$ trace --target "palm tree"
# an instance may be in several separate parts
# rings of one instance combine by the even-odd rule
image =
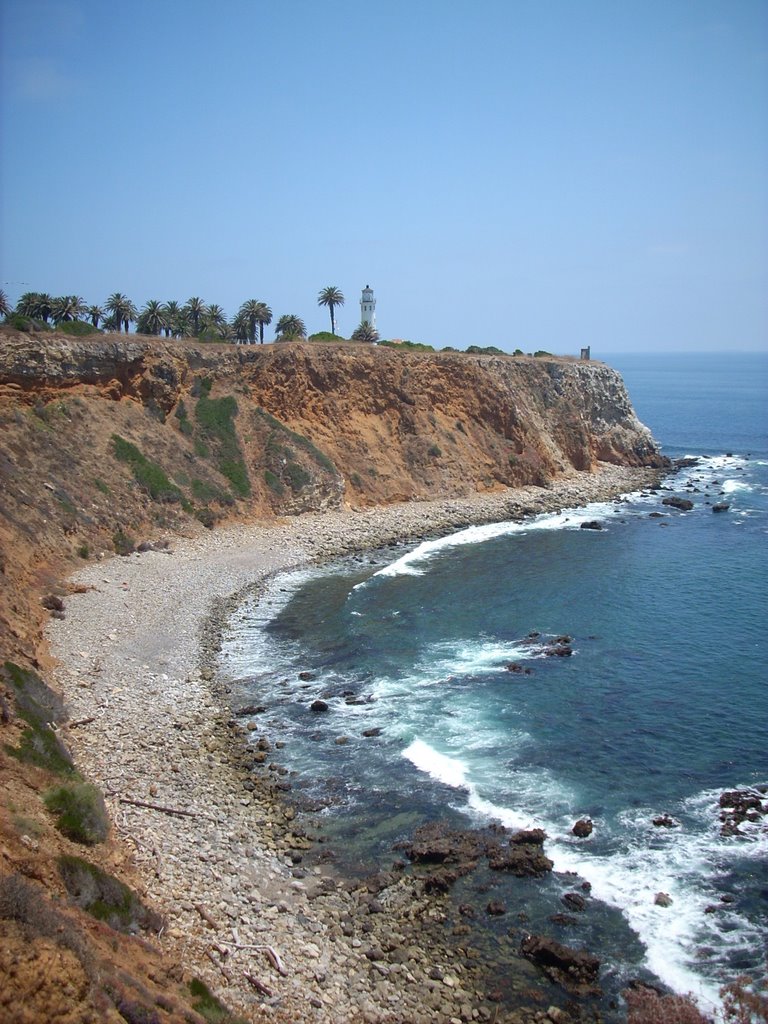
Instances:
[[[256,318],[259,328],[259,341],[262,346],[264,342],[264,327],[272,322],[273,313],[270,307],[266,303],[260,302],[258,304],[258,310]]]
[[[88,306],[85,312],[89,319],[93,327],[98,328],[100,320],[104,318],[104,310],[98,305]]]
[[[293,340],[306,336],[306,328],[303,321],[297,315],[284,315],[278,321],[276,329],[276,336],[278,336],[283,340]]]
[[[0,289],[0,314],[4,317],[8,316],[10,312],[11,308],[6,294],[4,290]]]
[[[52,312],[53,301],[48,293],[28,292],[22,295],[18,301],[15,311],[21,315],[35,319],[41,320],[46,323],[50,317]]]
[[[109,296],[105,304],[105,309],[112,314],[112,322],[114,327],[119,333],[122,328],[128,333],[130,322],[136,319],[136,308],[130,299],[121,293],[117,292]]]
[[[157,300],[149,300],[142,309],[138,319],[137,328],[140,333],[152,335],[159,335],[167,326],[166,314],[164,305]]]
[[[232,333],[237,343],[245,344],[249,342],[250,338],[250,325],[247,317],[241,309],[233,320],[231,326]]]
[[[330,312],[331,326],[331,333],[336,334],[335,321],[335,307],[340,306],[344,304],[344,297],[340,289],[335,286],[328,286],[321,291],[318,296],[318,305],[328,307]]]
[[[182,308],[177,301],[172,300],[165,303],[163,309],[166,325],[164,329],[166,337],[176,337],[176,331],[178,323],[183,317]]]
[[[77,320],[86,313],[86,307],[84,301],[80,296],[73,295],[55,297],[52,302],[52,318],[56,324],[64,322]]]
[[[379,337],[378,331],[369,323],[363,320],[351,335],[351,339],[358,342],[373,343],[377,341]]]
[[[223,308],[217,304],[209,304],[205,309],[202,324],[204,330],[209,330],[222,336],[222,329],[227,323]]]
[[[243,317],[248,325],[248,340],[251,344],[255,343],[257,324],[259,329],[259,333],[260,343],[263,344],[263,340],[264,326],[272,322],[272,311],[269,306],[259,300],[251,299],[242,304],[238,313],[238,317]]]
[[[194,336],[198,336],[200,329],[200,324],[205,314],[206,306],[202,299],[198,297],[192,297],[187,302],[184,308],[189,317]]]

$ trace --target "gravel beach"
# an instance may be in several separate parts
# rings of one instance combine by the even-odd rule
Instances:
[[[217,635],[237,596],[275,572],[398,541],[414,540],[469,525],[553,511],[605,499],[655,483],[659,472],[604,466],[595,474],[574,474],[546,488],[529,487],[474,497],[303,516],[273,524],[237,525],[187,538],[170,538],[170,547],[96,561],[74,575],[64,620],[52,620],[47,634],[58,666],[55,674],[69,708],[68,742],[83,773],[104,789],[116,832],[139,869],[144,894],[167,920],[160,944],[247,1019],[322,1023],[570,1020],[544,1008],[505,1015],[486,999],[470,955],[441,939],[442,907],[406,875],[352,885],[299,865],[310,840],[280,796],[279,775],[258,763],[244,742],[245,730],[226,704],[226,680],[216,678]]]

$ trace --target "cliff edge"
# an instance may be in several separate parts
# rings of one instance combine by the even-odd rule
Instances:
[[[158,533],[186,531],[197,521],[211,528],[219,520],[280,516],[352,505],[359,507],[419,499],[463,496],[529,484],[545,485],[563,474],[592,470],[599,461],[632,466],[661,466],[664,462],[648,429],[636,418],[620,375],[603,364],[562,359],[415,353],[368,346],[292,344],[236,347],[113,335],[81,342],[55,335],[39,338],[0,328],[0,571],[3,582],[0,617],[6,657],[22,657],[37,649],[40,589],[69,560],[85,560],[102,551],[119,552]]]

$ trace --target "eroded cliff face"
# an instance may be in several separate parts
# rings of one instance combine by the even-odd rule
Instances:
[[[0,804],[0,926],[8,985],[2,1006],[56,1015],[61,1021],[122,1021],[133,1005],[133,1019],[156,1005],[170,1023],[196,1019],[182,966],[75,909],[62,887],[58,857],[80,851],[52,827],[39,796],[61,781],[49,762],[15,758],[35,717],[23,716],[36,692],[48,693],[30,667],[49,673],[42,626],[68,585],[61,580],[74,567],[103,553],[127,552],[138,542],[214,526],[218,520],[264,518],[349,505],[363,506],[418,498],[454,497],[525,483],[544,484],[561,474],[593,468],[598,460],[635,466],[663,464],[650,433],[636,420],[620,378],[605,366],[567,361],[417,354],[358,346],[319,347],[300,345],[237,348],[114,336],[81,343],[50,335],[35,338],[0,328],[0,762],[7,797]],[[133,851],[111,840],[88,854],[100,867],[134,884]],[[35,743],[49,734],[45,716]],[[272,1021],[286,1019],[279,1009],[271,1009]]]
[[[163,532],[189,529],[196,519],[209,526],[222,519],[287,515],[350,504],[359,506],[414,499],[458,496],[528,483],[542,484],[570,470],[589,471],[598,460],[630,465],[660,465],[663,461],[648,430],[636,419],[620,376],[605,365],[564,360],[411,353],[365,346],[282,345],[238,347],[112,336],[81,342],[51,335],[43,339],[8,331],[0,334],[0,557],[0,622],[15,657],[37,637],[40,608],[27,596],[45,584],[46,574],[67,559],[86,559]]]

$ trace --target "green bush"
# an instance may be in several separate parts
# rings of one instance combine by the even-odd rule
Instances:
[[[189,983],[189,990],[193,1000],[193,1009],[211,1024],[245,1024],[242,1018],[234,1016],[210,991],[203,981],[195,977]]]
[[[115,551],[118,555],[125,556],[130,555],[135,549],[135,540],[124,532],[122,528],[118,528],[113,535],[113,544]]]
[[[206,505],[195,510],[195,517],[208,529],[213,529],[216,521],[214,514]]]
[[[221,492],[214,486],[209,483],[198,478],[193,478],[191,482],[192,496],[198,501],[206,503],[219,497]]]
[[[100,336],[103,332],[88,322],[75,320],[73,321],[62,321],[55,327],[56,331],[70,336],[79,337],[83,337],[96,334]]]
[[[266,485],[274,492],[278,495],[282,495],[284,493],[285,489],[279,478],[271,470],[267,469],[264,474]]]
[[[256,408],[256,415],[267,423],[273,429],[273,433],[268,437],[265,447],[272,448],[274,452],[278,452],[277,438],[280,437],[288,440],[298,447],[307,452],[320,467],[333,474],[337,474],[336,466],[328,456],[317,448],[307,437],[292,430],[275,417],[261,408]]]
[[[466,354],[506,355],[500,348],[494,346],[487,346],[469,345],[466,350]]]
[[[95,785],[83,782],[75,782],[48,791],[44,797],[45,806],[57,817],[56,826],[60,832],[74,841],[86,845],[94,845],[103,841],[107,838],[109,823],[105,804],[101,793]]]
[[[307,340],[310,342],[343,342],[348,340],[340,336],[327,331],[321,331],[310,335]]]
[[[147,459],[136,446],[117,435],[113,433],[112,440],[115,457],[128,465],[136,481],[154,500],[165,501],[180,501],[182,496],[178,488],[173,485],[161,467]]]
[[[379,347],[386,347],[398,350],[411,351],[422,351],[435,352],[434,346],[422,343],[417,343],[407,340],[397,342],[386,340],[378,342]]]
[[[191,393],[192,397],[198,398],[203,395],[207,397],[209,395],[212,388],[212,379],[206,377],[202,378],[196,377],[193,382]]]
[[[294,462],[290,462],[286,464],[284,471],[290,487],[295,493],[301,490],[312,481],[311,475],[300,465]]]
[[[68,893],[76,905],[84,909],[95,918],[106,922],[114,929],[125,932],[133,931],[138,927],[147,930],[159,931],[163,922],[158,914],[148,909],[131,889],[121,881],[85,860],[76,856],[64,855],[58,858],[59,871]]]
[[[442,454],[442,452],[438,445],[434,444],[429,447],[428,452],[429,456],[435,458],[439,458]]]
[[[231,395],[216,399],[209,399],[210,386],[199,397],[195,412],[196,418],[208,441],[216,442],[218,448],[219,458],[218,469],[230,482],[234,491],[241,497],[246,497],[252,492],[247,470],[236,434],[234,420],[238,410],[235,398]]]
[[[551,357],[551,353],[545,350],[538,350],[534,352],[534,357]]]
[[[38,766],[59,775],[71,776],[76,774],[71,756],[51,726],[65,718],[62,702],[34,671],[22,668],[11,662],[5,662],[0,673],[0,678],[7,682],[13,692],[17,715],[26,723],[18,746],[5,745],[6,752],[18,760]]]
[[[53,328],[48,324],[42,321],[27,317],[17,313],[11,313],[5,317],[4,324],[18,330],[30,333],[42,331],[50,332]]]

